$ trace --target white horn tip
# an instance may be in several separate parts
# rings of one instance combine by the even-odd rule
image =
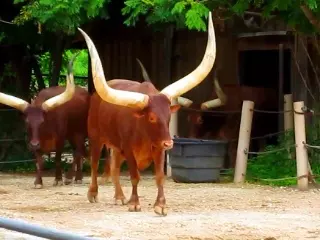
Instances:
[[[207,110],[209,108],[205,105],[207,104],[201,104],[201,110]]]

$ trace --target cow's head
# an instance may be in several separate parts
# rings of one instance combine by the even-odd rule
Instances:
[[[171,102],[178,100],[177,98],[192,89],[204,80],[211,70],[214,64],[216,56],[216,45],[214,29],[212,21],[211,11],[208,19],[208,40],[204,58],[198,67],[188,75],[166,87],[158,93],[150,95],[139,92],[133,92],[114,89],[108,86],[99,56],[94,44],[88,35],[84,31],[79,28],[79,30],[84,37],[87,44],[91,60],[93,80],[95,88],[99,96],[105,101],[117,105],[128,107],[134,109],[133,115],[143,121],[147,135],[149,136],[153,146],[158,148],[167,149],[172,148],[173,144],[169,131],[170,114],[177,111],[181,105],[171,105]],[[146,85],[151,83],[144,82]]]
[[[39,133],[41,127],[45,121],[47,112],[61,105],[70,100],[73,96],[75,89],[74,81],[72,71],[72,60],[69,65],[67,79],[67,83],[66,88],[64,92],[47,100],[41,104],[37,104],[37,99],[31,102],[31,104],[24,100],[13,96],[2,93],[0,93],[0,103],[15,108],[19,110],[23,113],[27,129],[29,141],[29,146],[31,150],[35,151],[39,150],[40,146]]]

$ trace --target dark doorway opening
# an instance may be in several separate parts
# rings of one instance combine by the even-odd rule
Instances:
[[[276,111],[281,110],[283,106],[278,105],[281,97],[283,100],[283,95],[291,93],[291,52],[288,48],[283,50],[283,83],[281,93],[279,90],[279,61],[279,52],[278,48],[273,50],[252,50],[240,51],[238,57],[239,65],[239,84],[243,86],[260,88],[264,88],[268,89],[274,89],[276,92],[277,100],[273,99],[273,106],[266,106],[270,108],[261,110],[271,110]],[[255,111],[253,118],[253,123],[252,127],[268,129],[266,130],[269,134],[279,132],[279,128],[282,124],[279,119],[279,114],[257,113]],[[250,147],[251,151],[259,151],[259,142],[256,140],[251,140]],[[277,136],[265,138],[265,144],[277,144]],[[250,137],[256,137],[255,135]]]
[[[240,85],[247,86],[256,87],[273,88],[278,89],[279,85],[279,50],[249,50],[245,51],[239,51],[239,69]],[[291,67],[291,51],[288,49],[284,49],[284,62],[283,74],[284,72],[283,80],[283,91],[282,95],[290,93],[291,89],[290,79]]]

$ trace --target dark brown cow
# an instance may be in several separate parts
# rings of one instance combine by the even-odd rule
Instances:
[[[86,90],[80,87],[76,87],[74,83],[72,71],[72,60],[69,65],[66,87],[57,86],[48,88],[40,91],[31,104],[21,99],[1,93],[0,94],[0,103],[10,106],[19,110],[24,114],[28,135],[30,149],[35,153],[37,170],[35,182],[34,183],[36,188],[43,188],[42,178],[43,160],[42,155],[54,151],[56,152],[55,160],[56,164],[56,168],[54,185],[62,185],[61,155],[64,147],[65,140],[68,140],[71,145],[74,149],[72,167],[65,177],[65,184],[71,183],[76,169],[75,182],[79,184],[82,180],[82,157],[86,157],[85,140],[87,136],[87,118],[89,106],[90,95]]]
[[[172,100],[183,94],[199,84],[206,77],[213,67],[216,55],[215,38],[211,15],[209,13],[208,42],[204,57],[200,65],[190,74],[160,91],[157,90],[151,82],[145,82],[139,83],[135,81],[125,80],[119,79],[106,82],[101,62],[96,49],[92,41],[86,33],[80,29],[79,30],[83,35],[88,46],[91,59],[93,80],[97,92],[92,95],[90,102],[90,106],[88,120],[88,127],[89,145],[91,161],[91,183],[88,192],[88,200],[96,203],[98,194],[97,171],[101,148],[105,145],[112,149],[111,162],[111,173],[115,189],[115,201],[120,200],[124,204],[126,201],[119,180],[119,172],[121,164],[125,158],[128,163],[132,186],[132,193],[129,202],[129,211],[141,211],[137,188],[140,177],[139,171],[148,167],[153,160],[155,166],[156,182],[158,189],[158,194],[154,206],[154,211],[160,215],[166,215],[167,213],[163,186],[164,182],[164,158],[165,150],[173,148],[173,142],[169,133],[169,128],[170,116],[172,112],[176,112],[180,106],[176,105],[170,106]]]
[[[238,139],[241,116],[242,104],[244,100],[252,100],[255,104],[255,108],[263,110],[276,111],[278,107],[278,100],[277,91],[272,89],[242,86],[234,84],[226,84],[222,86],[223,92],[218,84],[218,80],[215,79],[215,84],[216,92],[220,93],[220,97],[218,97],[217,93],[213,93],[213,98],[217,98],[215,100],[211,100],[203,103],[201,105],[193,103],[191,104],[190,108],[215,111],[215,113],[195,111],[190,111],[188,114],[188,120],[190,124],[189,138],[218,139],[231,140]],[[277,124],[277,114],[270,114],[254,113],[251,137],[262,136],[273,132],[272,128]],[[234,167],[237,147],[237,141],[231,141],[229,151],[230,156],[229,163]],[[251,145],[255,143],[260,143],[260,148],[263,146],[264,142],[255,140],[251,142]],[[226,113],[219,113],[219,111],[224,112]]]

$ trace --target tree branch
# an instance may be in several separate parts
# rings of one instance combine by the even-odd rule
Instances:
[[[301,5],[300,7],[303,12],[312,25],[314,25],[319,31],[320,29],[320,22],[310,9],[306,6],[305,5]]]

